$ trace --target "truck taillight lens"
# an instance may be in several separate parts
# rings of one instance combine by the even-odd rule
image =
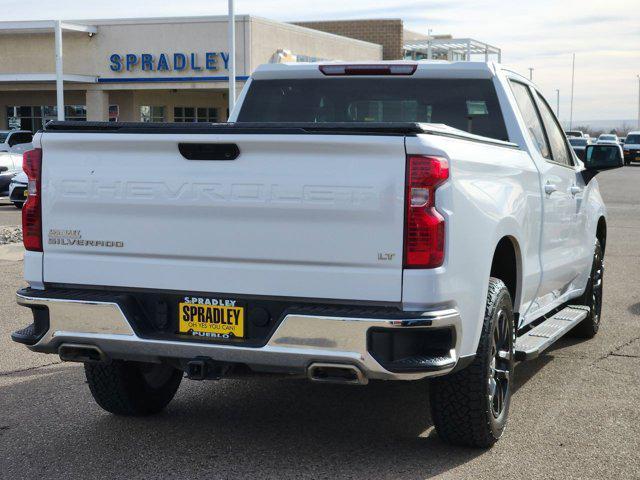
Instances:
[[[42,149],[34,149],[23,152],[23,169],[28,178],[28,196],[22,210],[23,243],[26,250],[35,251],[43,251],[42,238],[41,192]]]
[[[434,268],[442,265],[444,260],[445,240],[445,220],[435,207],[435,196],[436,188],[449,178],[449,167],[446,159],[440,157],[409,155],[407,161],[406,200],[405,217],[404,268]]]

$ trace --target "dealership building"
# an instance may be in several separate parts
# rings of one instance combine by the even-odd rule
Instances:
[[[57,72],[63,81],[66,120],[197,122],[222,122],[228,118],[229,52],[227,37],[228,21],[227,16],[209,17],[56,22],[52,21],[0,22],[0,129],[21,128],[35,131],[48,121],[57,118],[56,95],[56,52],[62,50],[62,72]],[[236,79],[238,92],[256,66],[265,63],[323,61],[368,61],[429,58],[470,59],[472,55],[500,55],[499,49],[471,39],[454,39],[449,36],[429,36],[407,31],[400,19],[360,20],[284,23],[251,16],[236,16]]]

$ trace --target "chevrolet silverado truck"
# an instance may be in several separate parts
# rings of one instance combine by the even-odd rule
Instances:
[[[17,302],[33,312],[33,323],[12,336],[35,352],[58,354],[63,360],[83,362],[90,391],[101,408],[120,416],[158,413],[172,400],[184,376],[199,380],[248,375],[277,374],[345,384],[429,379],[428,393],[433,422],[441,438],[453,444],[489,447],[503,435],[513,389],[515,362],[535,357],[568,331],[585,338],[595,335],[600,325],[607,230],[606,213],[594,174],[623,165],[620,154],[606,146],[590,146],[584,163],[576,157],[546,100],[529,80],[496,64],[467,62],[384,62],[372,64],[287,64],[261,66],[246,84],[227,124],[168,124],[52,122],[34,137],[35,148],[23,154],[29,196],[23,208],[24,274],[29,286],[17,291]]]

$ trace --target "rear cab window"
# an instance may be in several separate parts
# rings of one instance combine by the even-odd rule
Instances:
[[[383,78],[360,78],[343,78],[253,80],[247,93],[236,122],[297,122],[320,123],[351,122],[418,122],[442,124],[478,135],[505,141],[509,139],[492,79],[465,79]]]

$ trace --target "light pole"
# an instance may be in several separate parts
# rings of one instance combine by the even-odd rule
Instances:
[[[62,35],[62,22],[57,20],[54,25],[55,53],[56,86],[56,94],[57,116],[57,121],[65,121],[64,93],[63,70],[63,58]]]
[[[638,81],[638,128],[640,131],[640,75],[637,75]]]
[[[236,95],[236,79],[235,56],[235,21],[234,0],[228,0],[228,36],[229,58],[228,66],[229,74],[229,90],[228,94],[229,98],[229,115],[231,115],[235,103]]]
[[[530,67],[528,68],[529,72],[529,80],[532,81],[533,77],[533,72],[534,68],[532,67]]]
[[[556,115],[559,120],[560,115],[559,117],[560,98],[560,90],[558,89],[556,89]]]
[[[572,127],[573,111],[574,90],[575,68],[575,53],[573,53],[572,62],[572,71],[571,92],[570,113],[570,118],[569,127],[570,131]]]

